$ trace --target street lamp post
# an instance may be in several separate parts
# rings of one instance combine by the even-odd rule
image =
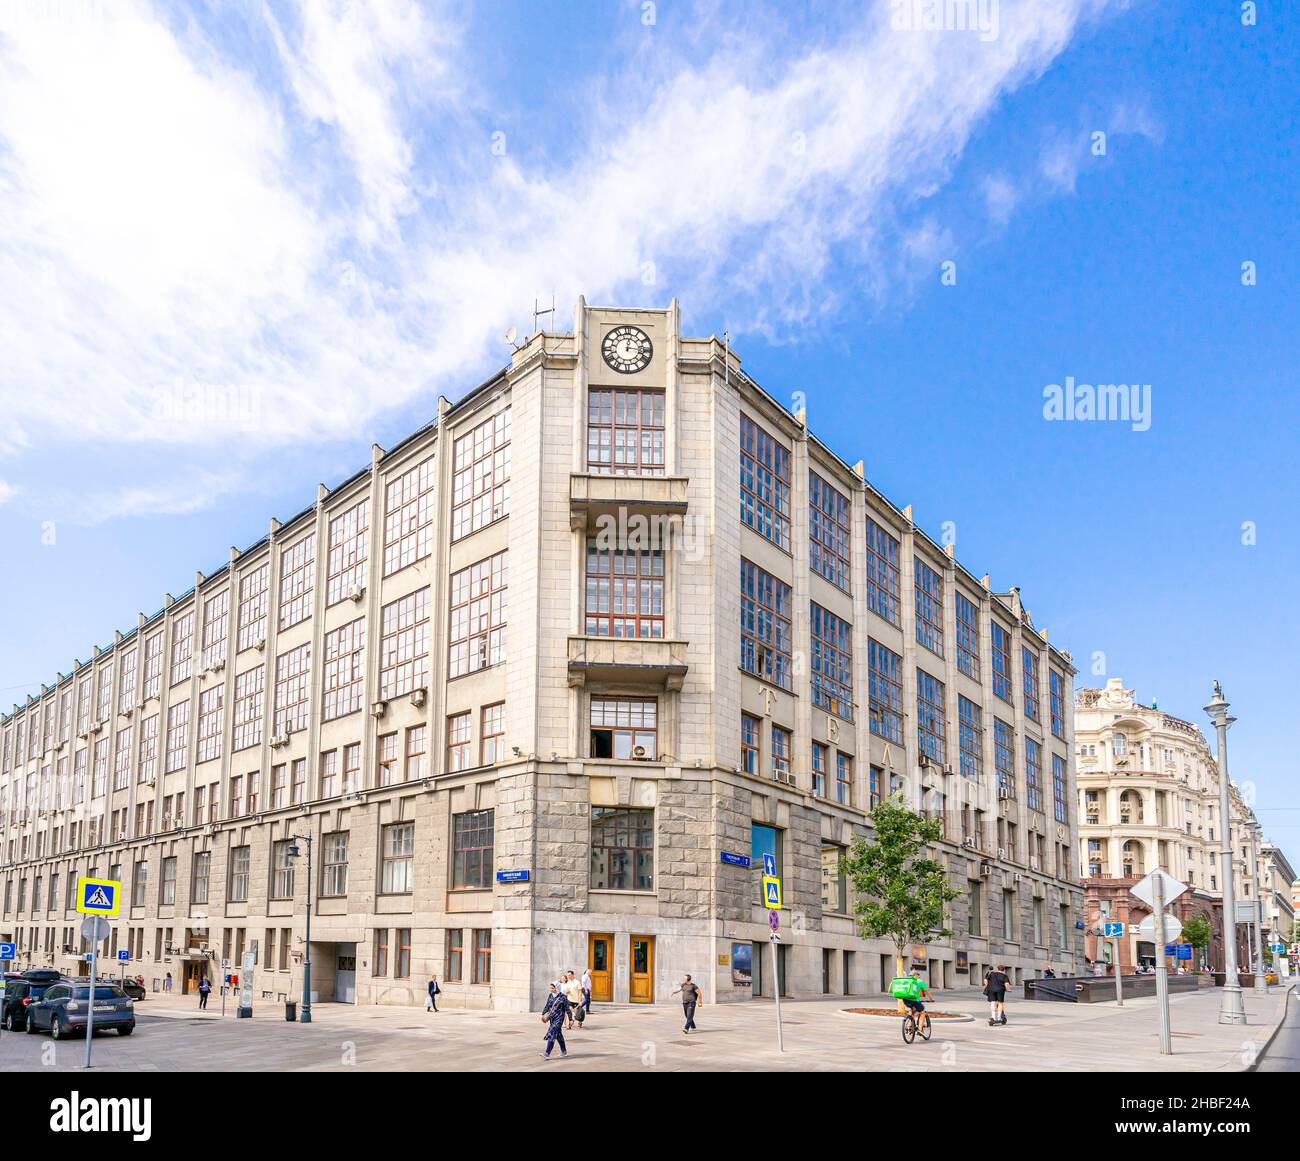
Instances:
[[[1262,927],[1263,912],[1262,907],[1263,897],[1260,887],[1259,862],[1257,851],[1257,840],[1259,828],[1257,824],[1251,824],[1249,828],[1251,843],[1251,851],[1253,894],[1255,909],[1254,940],[1254,952],[1257,965],[1255,976],[1254,989],[1256,993],[1267,993],[1267,985],[1263,952]]]
[[[304,961],[302,1011],[299,1019],[301,1023],[311,1023],[311,982],[310,939],[311,903],[313,888],[312,856],[313,838],[311,834],[293,836],[288,852],[290,858],[298,858],[300,853],[296,844],[300,840],[307,843],[307,885],[305,946]]]
[[[1231,840],[1231,808],[1226,736],[1228,727],[1237,719],[1226,713],[1230,703],[1225,699],[1219,681],[1214,682],[1214,697],[1204,709],[1216,729],[1220,789],[1223,931],[1224,935],[1225,975],[1219,1018],[1220,1024],[1246,1024],[1246,1018],[1237,967],[1235,896],[1233,882],[1233,850]]]

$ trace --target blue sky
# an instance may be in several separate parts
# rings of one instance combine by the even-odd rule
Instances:
[[[1300,861],[1300,805],[1288,730],[1290,661],[1297,653],[1297,315],[1296,14],[1266,2],[1250,28],[1230,1],[1181,6],[1078,0],[1001,1],[997,37],[893,28],[891,5],[688,3],[594,3],[457,6],[356,3],[165,7],[70,3],[6,6],[0,17],[0,601],[0,704],[20,699],[207,570],[367,461],[371,441],[389,446],[503,362],[505,326],[529,330],[533,298],[555,296],[566,328],[574,299],[658,306],[678,295],[690,333],[730,332],[748,371],[780,399],[806,393],[812,428],[935,535],[952,522],[960,560],[1001,588],[1018,585],[1037,622],[1076,657],[1082,685],[1120,675],[1140,696],[1201,725],[1212,679],[1221,679],[1240,719],[1232,734],[1233,776],[1254,783],[1264,830]],[[1150,384],[1151,427],[1043,420],[1042,390],[1065,381]],[[957,285],[941,285],[942,263],[956,262]],[[1257,285],[1242,286],[1244,261],[1257,263]]]

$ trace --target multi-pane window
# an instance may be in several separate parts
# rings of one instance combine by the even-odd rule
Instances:
[[[87,772],[87,751],[83,749],[76,752],[74,758],[72,803],[77,806],[84,801],[86,792]]]
[[[1022,671],[1024,695],[1024,711],[1027,718],[1034,721],[1040,721],[1039,676],[1039,658],[1036,651],[1027,647],[1022,647]]]
[[[922,754],[928,756],[941,767],[946,761],[946,735],[945,692],[943,683],[918,667],[917,674],[917,717],[918,743]]]
[[[142,907],[146,905],[148,877],[148,860],[142,860],[134,863],[132,878],[132,906],[137,907]]]
[[[381,891],[385,894],[410,894],[413,890],[414,822],[402,822],[383,827],[381,877]]]
[[[265,642],[269,579],[269,561],[241,578],[239,583],[237,649],[241,651]]]
[[[273,736],[280,736],[306,729],[309,717],[310,684],[309,669],[310,644],[304,644],[277,658],[273,710]]]
[[[139,649],[134,649],[124,655],[121,662],[118,698],[118,713],[125,713],[132,710],[134,705],[138,672]],[[68,731],[63,727],[67,719],[67,692],[60,699],[60,736],[64,741],[68,740]]]
[[[740,572],[741,668],[784,689],[791,689],[793,669],[791,657],[791,588],[747,560],[741,559]]]
[[[959,695],[958,700],[959,722],[959,771],[963,776],[977,780],[981,774],[982,736],[982,712],[979,705]]]
[[[471,714],[469,710],[448,716],[447,722],[447,755],[446,768],[447,772],[458,772],[471,768]]]
[[[868,608],[883,619],[896,626],[900,624],[900,542],[869,517],[866,520],[866,567]]]
[[[757,776],[760,771],[760,740],[761,722],[756,716],[741,713],[741,746],[742,770],[746,773]]]
[[[850,504],[849,499],[815,473],[809,472],[810,505],[810,565],[813,571],[847,593],[851,590],[850,535]]]
[[[447,933],[446,954],[446,963],[444,976],[445,982],[461,982],[463,973],[463,929],[448,929]]]
[[[653,891],[654,839],[653,809],[621,807],[593,807],[591,827],[591,889]]]
[[[331,750],[320,755],[320,771],[319,794],[321,798],[327,798],[334,797],[338,792],[338,750]]]
[[[275,899],[292,899],[294,894],[294,864],[288,853],[292,840],[280,840],[273,843],[272,850],[272,873],[270,898]]]
[[[663,476],[665,468],[665,396],[661,391],[632,391],[591,388],[588,393],[587,448],[588,471],[595,474]]]
[[[360,591],[364,587],[369,539],[369,499],[364,499],[351,508],[330,520],[328,527],[327,550],[327,605],[332,605]]]
[[[161,688],[162,654],[163,648],[163,635],[160,631],[144,642],[142,700],[158,696]]]
[[[592,696],[590,710],[590,757],[597,758],[657,760],[657,701],[653,699],[638,699],[622,697],[598,697]]]
[[[401,779],[398,767],[398,734],[394,732],[378,737],[377,773],[376,784],[380,786],[392,785]]]
[[[248,897],[249,870],[251,849],[248,845],[231,848],[230,857],[229,886],[229,901],[234,902],[246,902]]]
[[[815,603],[811,603],[811,687],[813,704],[847,720],[853,719],[852,644],[852,626]]]
[[[195,904],[207,904],[209,900],[209,890],[211,855],[210,851],[201,851],[195,853],[193,857],[191,888],[191,902]]]
[[[990,622],[991,645],[992,681],[994,695],[1012,704],[1012,674],[1010,633],[994,617]]]
[[[772,777],[783,780],[787,779],[790,773],[791,735],[790,731],[774,724],[770,728],[771,757],[772,765]]]
[[[97,684],[95,714],[95,722],[106,723],[110,717],[113,679],[113,665],[109,664],[100,668],[97,675]],[[33,718],[30,727],[31,751],[28,757],[35,757],[40,751],[37,729],[39,718]]]
[[[236,676],[234,698],[233,747],[235,752],[261,744],[265,676],[265,665],[260,665]]]
[[[406,780],[411,781],[423,778],[425,774],[426,742],[426,728],[424,724],[406,729]]]
[[[472,984],[487,984],[491,982],[491,965],[492,931],[488,929],[478,929],[473,932],[473,949]]]
[[[177,859],[174,855],[163,859],[161,865],[160,892],[159,903],[163,906],[174,905],[177,874]]]
[[[869,679],[869,723],[871,732],[891,743],[901,744],[903,739],[903,723],[902,658],[874,640],[869,640],[868,647]]]
[[[742,413],[740,420],[740,517],[743,523],[788,552],[790,545],[790,451]]]
[[[432,541],[432,525],[435,509],[433,492],[435,480],[432,459],[427,459],[387,483],[385,491],[384,546],[383,576],[388,576],[429,555]]]
[[[836,802],[845,805],[852,805],[853,757],[837,750],[836,761]]]
[[[601,547],[596,537],[587,540],[586,571],[585,633],[592,635],[623,637],[663,638],[664,633],[664,559],[662,550]]]
[[[410,977],[411,971],[411,928],[399,928],[395,930],[396,947],[393,976],[398,979],[405,979]]]
[[[201,762],[219,758],[222,751],[222,715],[224,695],[224,684],[217,684],[201,693],[199,699],[198,738],[197,760]]]
[[[134,730],[133,726],[128,725],[116,734],[115,744],[113,787],[114,791],[128,788],[130,779],[130,770],[131,750]]]
[[[286,764],[282,763],[273,766],[271,770],[270,803],[271,809],[278,809],[286,805],[288,776]]]
[[[509,514],[511,409],[507,407],[453,442],[452,540],[457,540]]]
[[[344,747],[342,786],[342,793],[347,794],[355,792],[359,788],[361,775],[361,747],[359,743],[353,743]]]
[[[186,764],[186,751],[188,740],[189,716],[190,703],[188,699],[168,707],[167,715],[166,750],[164,772],[169,773],[183,769]]]
[[[1063,676],[1053,669],[1049,668],[1049,698],[1050,726],[1052,734],[1064,740],[1065,682]]]
[[[504,715],[505,707],[504,703],[496,703],[481,708],[480,751],[480,766],[490,766],[506,760],[504,739],[505,721]]]
[[[429,591],[426,587],[385,606],[381,615],[381,644],[379,696],[385,700],[427,685],[427,667],[429,604]]]
[[[349,846],[349,831],[339,831],[324,834],[322,844],[322,861],[321,894],[326,897],[339,897],[347,895]]]
[[[174,620],[173,627],[169,685],[173,686],[189,678],[192,673],[193,654],[194,612],[190,610]]]
[[[489,809],[456,814],[453,818],[452,888],[487,888],[492,886],[493,858],[494,810]]]
[[[325,634],[324,641],[323,698],[322,721],[329,721],[359,710],[362,706],[364,695],[365,665],[365,618],[360,618]]]
[[[314,533],[310,533],[286,549],[282,550],[280,564],[280,597],[278,626],[281,631],[300,623],[312,615],[316,538]]]
[[[203,607],[203,625],[201,639],[201,664],[203,668],[210,669],[225,662],[226,658],[230,595],[229,590],[225,590],[207,599]]]
[[[1042,753],[1041,744],[1030,738],[1025,738],[1026,791],[1027,804],[1030,809],[1043,812],[1043,786]]]
[[[93,697],[93,680],[88,678],[77,687],[77,730],[80,735],[89,729],[91,709]],[[24,747],[26,719],[20,717],[16,730],[16,746],[15,751],[17,760],[21,764],[24,758]],[[161,642],[161,636],[157,639]]]
[[[962,674],[976,681],[980,681],[980,639],[978,606],[956,589],[954,593],[956,630],[957,667]]]
[[[504,551],[452,574],[450,592],[449,675],[455,677],[487,668],[500,662],[504,658],[508,588],[508,554]]]
[[[939,574],[918,558],[915,562],[915,584],[916,640],[942,658],[944,646],[943,619],[943,582]]]
[[[1011,726],[996,717],[994,723],[994,762],[1000,796],[1015,799],[1016,795],[1015,765],[1014,760],[1014,732]]]
[[[243,809],[243,791],[244,777],[240,775],[235,775],[230,777],[229,817],[234,818],[238,817]]]
[[[72,707],[73,691],[70,685],[61,692],[59,700],[59,713],[58,736],[62,742],[70,742],[72,735]],[[135,691],[138,648],[124,663],[123,683],[120,689],[120,697],[125,696],[125,700],[119,702],[120,712],[126,712],[134,698]],[[6,747],[9,740],[6,736]]]
[[[1056,822],[1064,824],[1068,823],[1068,774],[1066,760],[1058,754],[1053,753],[1052,759],[1053,794],[1054,798],[1054,817]]]
[[[826,776],[829,751],[827,746],[813,741],[812,746],[812,792],[815,796],[824,797],[826,793]]]
[[[388,972],[389,948],[389,929],[376,929],[374,939],[373,969],[372,974],[376,976],[387,976]]]

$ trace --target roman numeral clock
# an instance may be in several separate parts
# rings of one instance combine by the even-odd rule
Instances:
[[[651,361],[653,346],[649,337],[642,329],[628,325],[623,325],[611,329],[604,338],[601,349],[604,360],[609,367],[622,374],[631,374],[643,370]]]

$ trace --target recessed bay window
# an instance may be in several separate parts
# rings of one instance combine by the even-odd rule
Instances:
[[[591,702],[590,725],[591,757],[621,760],[657,760],[657,701],[653,699],[639,699],[620,697],[592,697]]]

